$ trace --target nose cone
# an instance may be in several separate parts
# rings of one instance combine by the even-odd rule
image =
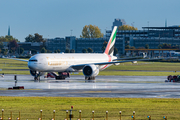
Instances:
[[[37,62],[38,64],[38,62],[37,58],[34,56],[30,58],[28,64],[29,69],[33,70],[37,70],[38,66]]]

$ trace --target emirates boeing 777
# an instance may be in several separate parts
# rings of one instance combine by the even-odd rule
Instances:
[[[44,53],[37,54],[33,56],[28,60],[24,60],[18,59],[15,60],[19,60],[28,62],[28,66],[30,70],[30,74],[33,76],[35,80],[39,80],[40,78],[40,76],[44,75],[45,72],[50,72],[55,74],[56,71],[59,74],[56,74],[56,79],[64,79],[67,77],[69,77],[69,73],[72,72],[80,72],[82,71],[85,77],[85,80],[94,80],[95,78],[99,73],[99,71],[101,71],[105,69],[111,65],[116,65],[120,63],[126,62],[130,62],[135,61],[133,60],[117,61],[118,60],[117,57],[113,56],[115,41],[116,40],[117,26],[115,26],[113,30],[110,38],[107,45],[105,50],[104,53],[78,53],[48,53],[50,54]],[[148,59],[138,59],[140,60],[135,60],[136,61],[143,61]]]

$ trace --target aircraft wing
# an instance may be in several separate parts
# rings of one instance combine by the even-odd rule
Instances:
[[[143,57],[129,57],[127,58],[123,58],[113,59],[113,61],[122,60],[128,60],[139,59]]]
[[[10,58],[3,58],[5,59],[9,59],[21,61],[28,62],[29,60],[22,59]]]
[[[161,59],[156,59],[158,58],[154,59],[143,59],[129,60],[120,61],[108,62],[95,63],[83,64],[74,65],[70,66],[74,69],[78,69],[77,70],[83,69],[83,67],[90,64],[99,65],[105,65],[109,64],[122,63],[128,62],[139,61],[148,61],[159,60]]]

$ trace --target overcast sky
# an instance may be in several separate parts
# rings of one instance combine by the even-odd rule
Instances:
[[[150,27],[159,27],[165,26],[165,20],[167,19],[168,26],[176,25],[180,25],[180,13],[179,15],[180,7],[180,0],[0,0],[0,36],[4,36],[8,34],[8,25],[11,29],[11,35],[19,40],[19,41],[24,42],[26,37],[30,34],[38,33],[45,38],[65,37],[71,35],[71,29],[72,31],[72,35],[78,38],[80,37],[83,27],[90,24],[95,25],[99,27],[104,34],[106,29],[110,30],[113,22],[115,18],[124,19],[128,25],[132,24],[139,29],[148,26],[148,21]]]

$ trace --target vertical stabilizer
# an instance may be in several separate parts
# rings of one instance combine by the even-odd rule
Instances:
[[[114,26],[114,28],[112,32],[111,36],[109,40],[104,53],[108,55],[114,56],[113,55],[114,51],[114,47],[115,43],[117,30],[117,26]]]

